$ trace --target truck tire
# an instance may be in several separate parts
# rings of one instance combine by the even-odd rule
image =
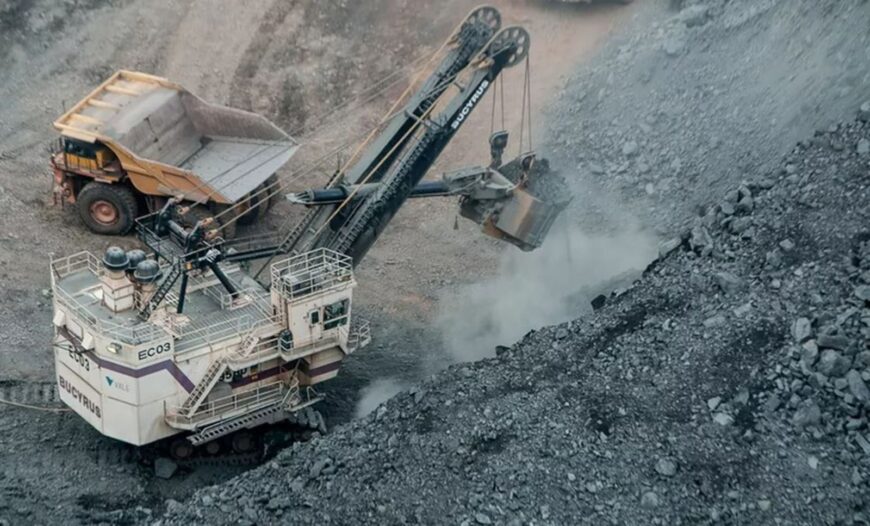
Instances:
[[[131,189],[125,186],[91,181],[86,184],[79,193],[76,199],[77,207],[80,217],[87,227],[95,233],[107,235],[123,235],[131,231],[138,213],[138,206],[134,195]]]

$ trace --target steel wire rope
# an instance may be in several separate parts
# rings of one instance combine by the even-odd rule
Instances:
[[[411,62],[372,85],[359,92],[364,94],[377,88],[393,77],[398,77],[387,85],[374,92],[365,99],[359,97],[351,99],[331,110],[323,116],[312,120],[320,124],[344,109],[355,110],[372,101],[404,80],[401,75],[407,74],[406,70],[411,68],[428,56],[425,54],[421,54]],[[207,199],[214,197],[217,193],[234,183],[255,169],[283,154],[282,150],[263,161],[256,166],[233,179],[222,184],[218,187],[213,187],[201,180],[194,182],[194,190],[203,192]],[[267,144],[248,155],[217,175],[220,177],[272,147],[274,144]],[[304,125],[290,133],[291,136],[298,136],[304,133],[309,127],[313,128],[315,124],[310,125]],[[236,207],[240,203],[236,203],[220,214]],[[335,122],[327,125],[328,127],[339,123]],[[281,180],[272,185],[279,184]]]
[[[435,107],[434,102],[406,132],[402,137],[390,150],[367,174],[363,179],[336,208],[328,218],[314,233],[312,237],[316,238],[323,230],[353,198],[359,190],[377,171],[383,164],[412,133],[418,130],[424,121]],[[464,68],[451,76],[443,84],[432,91],[440,90],[442,92],[448,88],[456,76],[465,69]],[[277,248],[270,256],[266,262],[255,275],[255,280],[259,275],[263,269],[267,268],[277,254]]]
[[[411,133],[417,130],[431,111],[435,108],[434,102],[416,122],[382,159],[374,168],[372,168],[360,184],[356,186],[353,190],[342,202],[337,208],[315,233],[313,237],[317,237],[323,230],[325,226],[329,224],[344,207],[350,202],[361,186],[365,184],[380,167],[395,151]],[[443,81],[441,85],[432,89],[429,96],[434,96],[438,97],[443,91],[447,89],[456,77],[467,68],[462,68],[448,78]],[[274,259],[278,252],[277,248],[272,253],[266,262],[258,271],[253,278],[256,279],[262,272]],[[432,95],[435,91],[441,91],[439,93]],[[290,234],[282,242],[282,243],[288,239]],[[286,226],[287,222],[283,225]]]
[[[455,36],[461,28],[465,21],[464,19],[463,22],[459,23],[451,34],[441,45],[435,52],[431,54],[426,64],[417,71],[414,77],[405,90],[396,100],[392,106],[387,112],[389,116],[382,119],[380,123],[374,127],[366,138],[360,145],[337,173],[343,173],[355,159],[356,157],[374,136],[378,129],[388,120],[396,114],[390,115],[398,105],[409,93],[415,84],[419,81],[419,77],[424,73],[434,60],[453,40]],[[270,198],[280,192],[281,180],[269,186],[264,188],[249,197],[252,198],[265,192],[269,192],[270,188],[278,187],[277,191],[271,192],[265,198],[261,198],[260,201]],[[441,86],[435,86],[426,97],[437,96],[441,94],[432,95],[435,91],[443,90]],[[218,218],[240,205],[238,203],[221,212],[216,218]],[[218,228],[222,229],[236,221],[239,216],[237,216]],[[442,83],[447,83],[451,82],[459,72],[458,72]],[[296,180],[299,176],[295,176],[290,180]]]
[[[531,97],[530,74],[530,58],[527,54],[525,61],[525,72],[523,82],[522,105],[521,111],[520,134],[519,148],[518,155],[520,156],[523,154],[524,136],[526,121],[526,115],[528,111],[528,118],[529,152],[532,148],[531,123]]]
[[[461,28],[466,22],[467,18],[459,23],[447,38],[435,52],[430,55],[425,67],[419,69],[414,80],[396,102],[393,107],[407,95],[413,84],[431,63],[452,40]],[[214,217],[216,219],[237,208],[245,201],[249,201],[250,199],[267,191],[271,188],[276,187],[280,188],[282,181],[279,180],[255,193],[250,195],[247,199],[234,204],[221,212]],[[361,106],[369,102],[403,80],[402,78],[398,78],[393,82],[376,92],[367,100],[358,102],[356,106]],[[218,175],[218,177],[227,173],[236,167],[266,150],[270,145],[266,145],[258,151],[249,155]],[[392,76],[397,76],[403,73],[405,69],[410,69],[427,56],[422,54],[416,58],[408,65],[396,72],[388,76],[387,79]],[[220,188],[225,188],[250,172],[250,170],[230,181],[223,184]],[[276,154],[263,161],[255,167],[252,170],[270,161],[283,152],[277,152]],[[339,107],[327,114],[327,118],[341,110],[343,108]],[[219,226],[219,230],[224,228],[236,220],[235,218],[224,225]],[[374,85],[377,86],[387,80],[383,79]],[[219,189],[216,189],[211,192],[212,197]],[[263,202],[263,199],[258,200]],[[291,180],[297,179],[295,177]],[[285,183],[290,181],[284,181]]]
[[[367,182],[386,160],[411,133],[417,131],[431,112],[432,112],[436,105],[434,102],[417,120],[414,124],[380,162],[373,168],[369,172],[359,185],[356,186],[353,190],[342,202],[323,224],[318,228],[313,237],[317,237],[323,230],[352,199],[362,186]],[[442,94],[458,75],[467,69],[467,65],[451,76],[451,78],[444,82],[441,90]],[[498,34],[494,34],[481,48],[481,51],[475,55],[479,56],[487,51]],[[503,81],[502,83],[502,101],[503,99]],[[339,228],[343,227],[346,223],[345,221]],[[439,98],[441,93],[436,94]],[[470,65],[473,61],[469,60]]]
[[[339,172],[343,174],[352,160],[362,150],[362,146],[372,138],[382,124],[401,112],[396,112],[389,116],[373,130],[371,131],[361,145],[348,160]],[[369,173],[360,184],[365,184],[371,177],[382,165],[390,155],[394,153],[396,148],[410,135],[406,133],[402,138]],[[445,79],[437,86],[430,91],[426,96],[438,96],[449,87],[459,72]],[[412,131],[418,128],[422,119],[429,113],[428,109],[411,128]],[[324,156],[317,161],[318,165],[322,163],[336,153],[335,151]],[[220,227],[223,228],[231,224],[241,217],[237,215]],[[263,199],[268,199],[280,192],[280,188],[276,191],[271,193]],[[353,191],[349,197],[354,196],[358,188]],[[305,174],[301,174],[293,177],[294,180]],[[343,149],[350,143],[347,143],[338,149]],[[309,174],[313,168],[305,172]]]
[[[317,126],[328,128],[338,124],[338,122],[330,123],[324,126],[323,122],[347,107],[348,110],[354,110],[374,100],[402,82],[405,78],[398,78],[381,89],[372,93],[365,98],[355,98],[335,108],[323,116],[310,119],[318,124],[305,125],[290,133],[291,136],[299,136],[305,133],[309,128],[313,129]],[[237,181],[255,169],[283,153],[278,152],[253,168],[241,174],[234,179],[223,183],[218,187],[213,187],[213,193],[218,192]],[[265,151],[273,145],[268,144],[250,154],[219,174],[218,177],[224,175],[235,168]],[[408,69],[427,56],[421,55],[409,64],[369,88],[365,89],[360,93],[365,93],[378,86],[391,77],[405,73],[404,69]]]

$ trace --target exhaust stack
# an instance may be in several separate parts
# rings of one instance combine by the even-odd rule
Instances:
[[[133,276],[139,288],[139,303],[145,305],[151,298],[156,290],[157,284],[163,275],[157,262],[150,259],[144,259],[138,263],[133,273]]]
[[[101,276],[102,298],[105,305],[113,312],[121,312],[133,308],[135,287],[126,274],[130,263],[128,255],[124,250],[116,246],[112,246],[107,249],[102,260],[105,271]]]

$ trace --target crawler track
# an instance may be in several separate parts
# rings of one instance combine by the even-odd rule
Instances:
[[[26,405],[49,410],[58,410],[64,408],[57,391],[56,384],[49,382],[26,382],[14,380],[0,380],[0,403],[9,402],[9,405]]]
[[[325,432],[325,423],[321,414],[310,408],[306,410],[287,423],[265,428],[257,437],[261,445],[256,452],[236,453],[224,444],[216,454],[207,454],[203,448],[197,448],[196,454],[189,459],[175,460],[179,467],[191,469],[201,466],[251,466],[257,464],[292,442],[308,440],[314,431]],[[28,411],[46,413],[48,417],[54,417],[59,427],[66,427],[71,424],[66,421],[76,416],[61,401],[55,384],[51,382],[31,382],[16,380],[0,380],[0,425],[5,425],[5,420],[10,417],[15,421]],[[83,453],[95,466],[108,467],[126,465],[151,466],[156,458],[168,456],[167,444],[161,442],[151,445],[137,447],[94,434],[94,438],[76,446],[79,453]],[[60,433],[44,436],[41,443],[52,444]],[[224,442],[229,443],[231,435]]]

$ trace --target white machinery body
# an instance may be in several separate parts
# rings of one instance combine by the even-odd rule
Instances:
[[[271,293],[251,287],[233,296],[225,291],[209,270],[192,277],[183,314],[176,313],[177,297],[170,296],[144,321],[138,318],[136,306],[147,300],[148,287],[135,282],[130,273],[111,271],[95,256],[86,252],[52,261],[54,352],[58,387],[62,401],[102,434],[135,445],[143,445],[184,432],[200,433],[199,443],[227,428],[254,427],[264,422],[277,421],[319,400],[313,386],[336,375],[343,358],[369,342],[368,324],[358,324],[356,330],[350,330],[352,291],[356,284],[348,257],[322,248],[274,263],[271,267],[273,282]],[[237,266],[223,269],[244,283],[247,278]]]

